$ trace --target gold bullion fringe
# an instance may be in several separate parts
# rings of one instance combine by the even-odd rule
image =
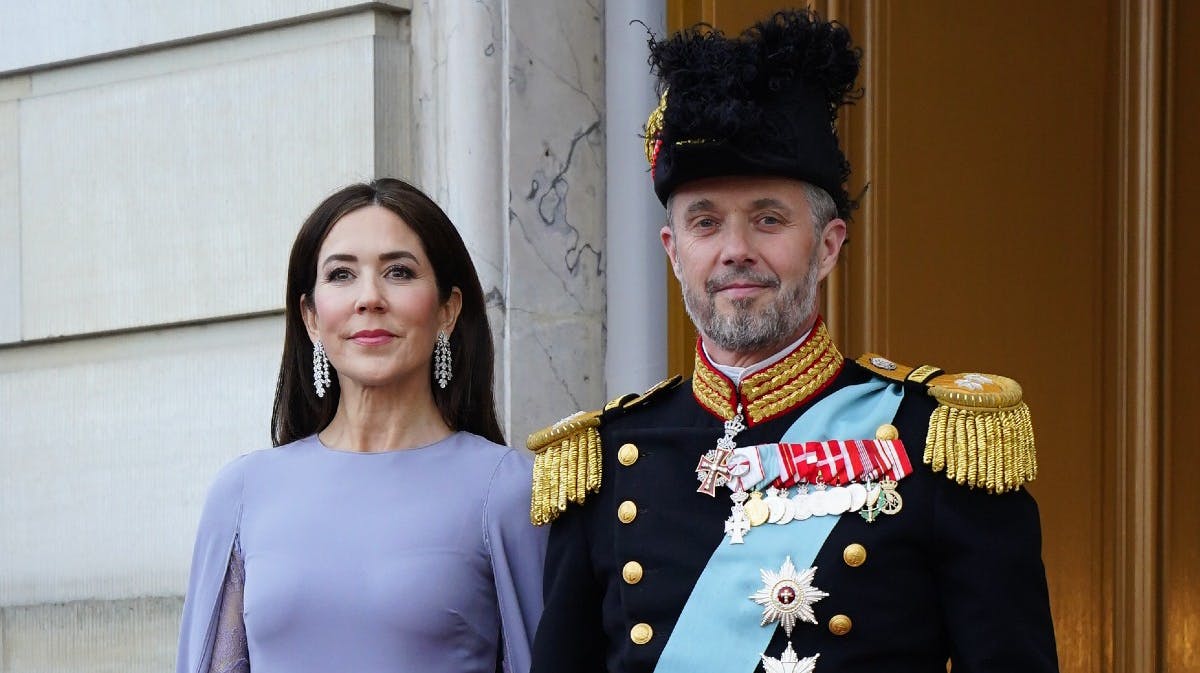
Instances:
[[[597,492],[601,484],[601,442],[598,430],[595,426],[584,428],[541,449],[535,456],[531,505],[531,522],[535,525],[544,525],[553,521],[567,506],[568,502],[582,504],[588,492]]]
[[[1023,484],[1036,478],[1037,472],[1035,444],[1030,412],[1026,404],[1021,402],[1014,406],[1003,409],[964,408],[942,404],[934,411],[930,421],[923,461],[935,471],[944,471],[947,477],[959,483],[998,494],[1017,489]]]

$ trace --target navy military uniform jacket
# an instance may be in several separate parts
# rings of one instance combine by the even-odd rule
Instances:
[[[1021,487],[999,494],[957,483],[923,462],[927,433],[937,403],[924,384],[909,381],[894,420],[914,471],[897,485],[904,502],[901,512],[869,522],[856,513],[843,513],[815,557],[815,586],[829,594],[811,606],[818,623],[799,622],[789,637],[794,650],[802,657],[820,653],[815,672],[943,673],[950,659],[955,673],[1057,671],[1057,660],[1043,565],[1038,514],[1034,499]],[[626,400],[612,403],[598,420],[603,478],[598,491],[587,495],[583,506],[568,506],[553,521],[544,582],[545,610],[534,641],[533,673],[652,672],[701,573],[717,545],[727,544],[723,523],[730,515],[729,489],[718,489],[718,498],[697,492],[696,462],[723,434],[723,421],[699,403],[690,382],[663,386],[631,404]],[[822,388],[785,412],[736,435],[739,447],[777,441],[794,420],[827,395],[881,374],[838,355],[840,368]],[[777,623],[766,652],[777,658],[789,639]],[[757,578],[760,567],[745,567]]]

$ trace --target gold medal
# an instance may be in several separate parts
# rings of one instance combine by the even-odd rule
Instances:
[[[901,511],[903,504],[902,498],[896,490],[897,482],[890,479],[886,479],[880,482],[882,491],[880,496],[884,501],[881,511],[886,514],[891,515],[895,515]]]
[[[745,503],[744,508],[751,526],[756,527],[766,522],[770,515],[769,506],[763,501],[761,492],[755,491],[751,495],[750,500]]]

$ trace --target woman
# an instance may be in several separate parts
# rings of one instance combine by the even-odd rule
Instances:
[[[462,239],[444,213],[420,191],[399,180],[383,179],[342,189],[322,202],[301,227],[291,253],[287,283],[285,340],[272,421],[273,449],[244,455],[221,471],[207,499],[198,534],[182,628],[177,673],[284,671],[288,672],[527,671],[530,644],[540,612],[544,533],[528,524],[531,463],[525,454],[505,448],[495,414],[492,388],[493,350],[481,285]]]

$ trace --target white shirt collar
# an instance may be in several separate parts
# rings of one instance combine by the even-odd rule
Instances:
[[[701,346],[707,359],[719,371],[730,379],[736,386],[740,385],[741,380],[778,362],[784,358],[799,346],[811,333],[811,328],[797,340],[773,355],[757,363],[744,367],[729,366],[716,363],[709,354],[702,340]]]

